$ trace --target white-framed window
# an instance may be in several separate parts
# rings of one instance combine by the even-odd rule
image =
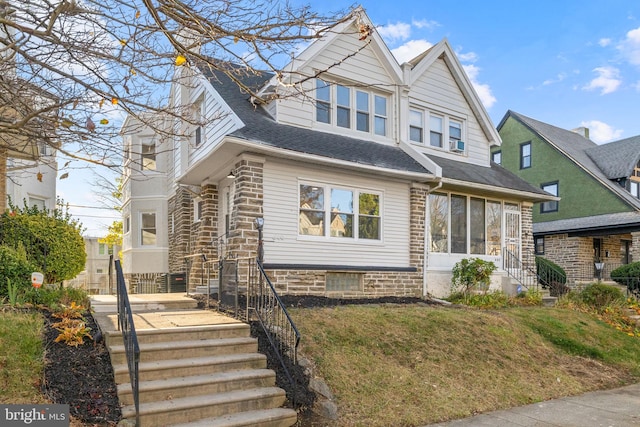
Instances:
[[[107,252],[107,245],[103,243],[99,243],[98,252],[99,255],[105,255]]]
[[[501,150],[497,150],[499,151],[496,151],[491,154],[492,160],[493,162],[497,164],[501,164]]]
[[[29,207],[35,207],[40,211],[44,211],[46,207],[45,201],[46,200],[41,198],[29,196]]]
[[[203,122],[205,115],[205,97],[204,92],[199,95],[193,105],[193,114],[196,125],[194,132],[194,144],[196,148],[203,142],[204,136]]]
[[[153,246],[157,244],[156,212],[142,212],[140,215],[140,221],[141,225],[140,229],[141,233],[140,235],[141,241],[141,246]]]
[[[411,109],[410,112],[410,116],[409,120],[410,124],[409,131],[409,136],[410,140],[415,142],[422,143],[424,142],[424,138],[423,133],[424,132],[423,117],[424,115],[422,111],[415,110]]]
[[[316,121],[320,123],[333,124],[338,127],[349,129],[381,136],[387,136],[388,108],[388,97],[373,91],[358,89],[353,89],[347,86],[339,84],[332,84],[316,78],[315,99]]]
[[[129,233],[130,229],[130,217],[131,216],[127,215],[124,220],[123,228],[124,230],[124,234],[125,234]]]
[[[203,215],[204,202],[202,198],[198,197],[194,199],[193,207],[194,213],[194,222],[197,222],[201,220]]]
[[[464,135],[464,120],[449,115],[418,108],[409,108],[409,140],[416,143],[425,144],[427,143],[426,129],[428,128],[428,146],[441,149],[452,152],[461,154],[465,152]]]
[[[97,270],[96,268],[96,274],[104,274],[104,270],[102,268],[98,268]]]
[[[323,184],[301,183],[299,187],[299,235],[342,239],[381,240],[382,221],[381,210],[382,197],[380,193],[368,190]]]
[[[146,138],[141,141],[141,160],[142,170],[151,171],[156,171],[156,146],[154,138]]]
[[[502,222],[503,204],[499,201],[459,194],[445,193],[431,193],[429,197],[429,229],[430,253],[446,253],[499,256],[501,252],[502,236]]]

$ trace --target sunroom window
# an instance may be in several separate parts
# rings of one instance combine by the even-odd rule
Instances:
[[[502,236],[502,202],[456,194],[432,193],[429,197],[429,227],[430,253],[448,253],[499,256],[501,252]]]

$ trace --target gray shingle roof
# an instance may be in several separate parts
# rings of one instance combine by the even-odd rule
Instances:
[[[209,68],[201,67],[201,71],[206,75],[216,90],[245,124],[245,126],[231,133],[230,135],[260,144],[283,149],[366,165],[402,171],[432,174],[399,147],[373,143],[369,141],[276,123],[260,106],[256,107],[251,103],[247,94],[240,91],[239,87],[228,77],[220,72],[211,71]],[[257,89],[273,76],[267,72],[261,75],[247,75],[239,76],[245,85]]]
[[[640,231],[640,212],[623,212],[617,213],[593,216],[536,223],[533,224],[533,230],[534,234],[549,234],[569,232],[606,230],[610,231],[614,228],[635,228]]]
[[[628,178],[632,173],[634,168],[640,159],[640,136],[635,136],[625,139],[596,146],[586,150],[587,155],[593,160],[607,177],[613,180],[621,178]]]
[[[588,152],[592,150],[596,153],[599,149],[597,144],[577,133],[550,125],[509,110],[497,128],[500,129],[508,117],[512,117],[532,130],[573,161],[580,167],[599,181],[610,190],[635,209],[640,209],[640,200],[634,197],[627,191],[616,183],[611,181],[609,177],[590,156]]]
[[[548,194],[541,189],[527,182],[498,164],[492,162],[489,168],[483,166],[461,162],[445,158],[432,155],[427,156],[442,168],[442,177],[467,182],[493,186],[506,189],[528,192],[541,195],[548,196]]]

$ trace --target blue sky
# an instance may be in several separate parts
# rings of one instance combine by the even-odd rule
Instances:
[[[536,1],[460,0],[365,1],[362,5],[389,47],[400,62],[410,59],[446,37],[460,58],[496,127],[508,109],[568,130],[584,125],[589,128],[591,139],[599,144],[640,134],[640,1],[632,0],[540,0]],[[90,184],[93,178],[87,175],[82,185],[79,173],[58,183],[59,193],[71,204],[97,206],[95,194]],[[72,214],[78,215],[87,228],[86,235],[99,236],[104,234],[112,218],[93,218],[111,215],[105,211],[72,207]],[[344,9],[349,3],[334,0],[318,1],[309,2],[315,11],[326,12]]]

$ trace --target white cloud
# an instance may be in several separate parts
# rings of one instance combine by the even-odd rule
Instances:
[[[377,32],[384,38],[392,42],[396,40],[405,40],[409,38],[411,33],[411,25],[407,23],[399,22],[394,24],[389,24],[382,26],[376,28]]]
[[[609,38],[601,38],[598,42],[598,43],[601,47],[605,47],[609,46],[612,42],[613,41]]]
[[[419,55],[433,46],[433,44],[423,39],[417,40],[411,40],[400,46],[396,48],[391,50],[391,51],[399,63],[401,64],[410,60],[414,58]]]
[[[619,50],[622,54],[632,64],[636,65],[640,65],[640,27],[627,32],[626,37],[618,46]]]
[[[437,22],[438,21],[422,19],[424,20],[414,20],[412,21],[412,25],[420,29],[424,28],[430,30],[432,30],[442,25]]]
[[[640,80],[638,81],[633,85],[632,86],[632,87],[637,90],[636,91],[640,92]]]
[[[460,61],[465,62],[476,62],[478,58],[476,53],[474,52],[470,52],[468,53],[457,53],[457,55]]]
[[[618,69],[614,67],[599,67],[592,70],[598,74],[598,77],[594,78],[589,84],[582,88],[586,90],[592,90],[599,89],[602,95],[614,92],[618,89],[622,81],[620,78]]]
[[[592,120],[590,121],[584,121],[580,123],[580,126],[587,127],[589,130],[589,135],[591,140],[599,144],[610,141],[615,140],[620,138],[624,131],[620,129],[615,129],[609,125],[603,122],[596,120]]]
[[[567,77],[566,74],[567,73],[560,73],[553,79],[548,79],[544,81],[543,81],[542,85],[544,86],[553,84],[558,83],[562,81]]]
[[[477,78],[480,70],[480,68],[474,65],[463,65],[463,67],[472,84],[480,99],[485,108],[489,109],[497,100],[493,95],[491,89],[489,85],[478,82]]]

